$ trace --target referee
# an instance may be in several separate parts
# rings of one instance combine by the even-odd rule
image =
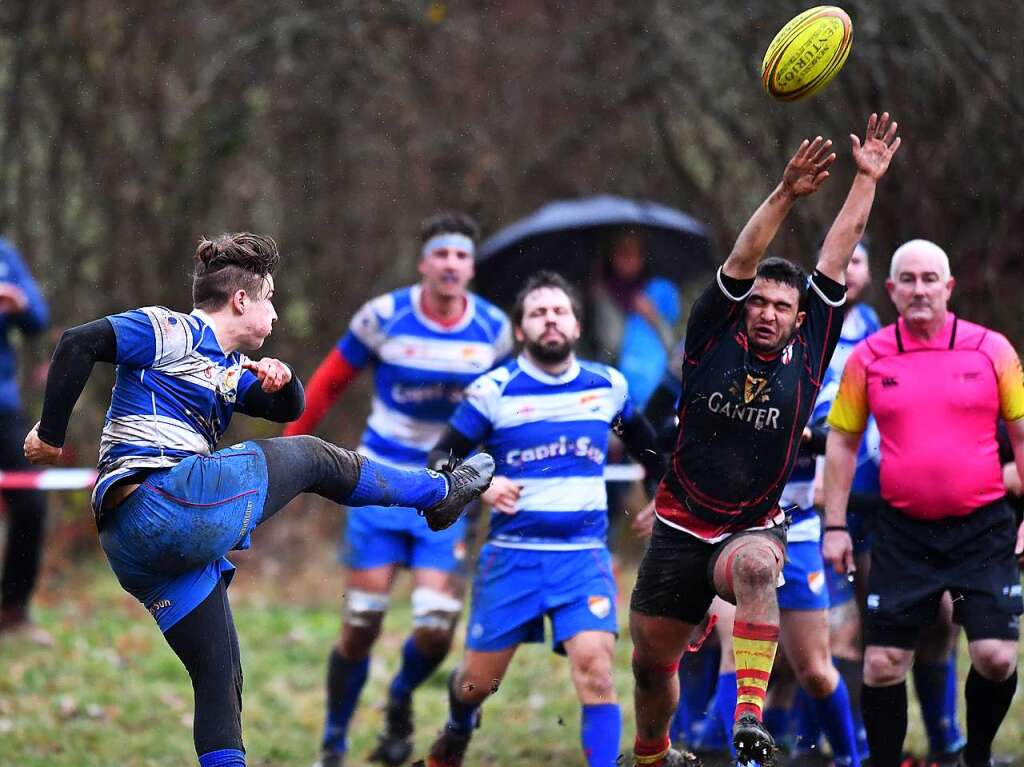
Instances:
[[[997,440],[997,418],[1004,418],[1018,471],[1024,468],[1024,380],[1018,355],[1003,335],[956,317],[947,307],[954,283],[946,253],[931,241],[912,240],[894,252],[887,287],[899,319],[858,344],[845,367],[839,392],[830,412],[825,475],[826,530],[823,553],[839,573],[853,570],[852,545],[845,526],[847,501],[858,445],[869,415],[875,416],[881,437],[881,492],[885,505],[876,516],[866,604],[863,709],[873,767],[899,766],[907,725],[906,676],[922,631],[933,623],[944,592],[952,594],[955,621],[965,628],[971,662],[966,688],[968,738],[960,761],[968,767],[990,765],[992,742],[1015,693],[1019,617],[1023,610],[1018,559],[1024,549],[1024,527],[1018,533],[1014,516],[1008,506]]]

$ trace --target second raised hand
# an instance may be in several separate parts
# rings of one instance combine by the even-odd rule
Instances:
[[[787,165],[783,175],[783,186],[795,197],[807,196],[817,191],[829,176],[828,168],[836,158],[836,154],[830,151],[832,146],[832,140],[817,136],[813,141],[805,139]]]

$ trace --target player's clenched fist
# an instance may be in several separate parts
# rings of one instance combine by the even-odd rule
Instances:
[[[515,514],[517,510],[516,505],[521,492],[521,487],[507,477],[495,476],[488,490],[483,493],[482,500],[498,511],[505,514]]]
[[[276,392],[286,385],[292,379],[292,370],[282,362],[273,358],[264,358],[258,361],[250,360],[243,362],[242,367],[257,376],[264,391],[270,393]]]
[[[26,457],[33,465],[53,465],[58,463],[62,455],[62,448],[53,446],[41,440],[38,435],[38,421],[32,428],[26,437],[23,449]]]

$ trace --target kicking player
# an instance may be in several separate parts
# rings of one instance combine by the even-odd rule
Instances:
[[[519,358],[475,381],[432,455],[435,461],[450,454],[465,455],[481,442],[498,457],[500,475],[484,500],[493,504],[489,538],[481,552],[474,585],[464,660],[449,681],[450,718],[429,751],[428,767],[457,767],[461,765],[483,701],[496,690],[519,644],[544,641],[544,616],[550,618],[554,652],[567,655],[582,708],[581,740],[585,758],[592,767],[612,767],[618,763],[621,719],[612,677],[613,642],[617,633],[616,592],[607,545],[607,502],[603,478],[609,429],[614,427],[629,451],[653,477],[665,470],[652,427],[629,403],[626,380],[613,368],[576,359],[573,349],[580,336],[579,305],[571,286],[558,274],[541,271],[529,279],[518,296],[514,315],[515,333],[524,348]]]
[[[370,300],[355,314],[346,333],[316,371],[309,384],[305,415],[285,429],[285,435],[312,433],[329,407],[364,367],[374,365],[374,399],[359,453],[405,469],[422,466],[469,383],[507,357],[511,350],[510,326],[504,313],[466,289],[473,275],[477,224],[465,214],[445,213],[426,220],[421,230],[420,283]],[[327,710],[319,766],[340,767],[348,748],[347,731],[369,671],[369,656],[381,627],[398,567],[411,568],[415,585],[412,595],[413,629],[403,648],[400,669],[390,685],[383,732],[370,759],[390,765],[404,764],[412,751],[412,693],[440,665],[448,651],[461,608],[461,583],[452,581],[464,551],[465,524],[461,521],[440,535],[431,533],[421,519],[403,509],[362,508],[349,510],[343,548],[347,582],[341,635],[330,653],[327,675]]]
[[[786,167],[782,181],[744,227],[729,258],[692,309],[687,328],[678,440],[671,467],[656,492],[656,519],[650,545],[641,564],[631,603],[637,733],[634,751],[636,765],[675,765],[684,761],[669,745],[669,723],[678,701],[677,664],[695,625],[701,622],[716,593],[737,606],[733,637],[738,689],[734,740],[739,761],[764,763],[772,758],[775,744],[761,722],[763,702],[778,639],[779,615],[775,589],[785,557],[784,517],[777,503],[796,459],[798,444],[841,329],[845,268],[867,221],[876,187],[900,141],[886,114],[869,118],[864,142],[851,135],[856,172],[849,194],[829,233],[810,281],[796,265],[777,257],[758,263],[794,202],[820,188],[835,157],[821,138],[804,142]]]
[[[149,610],[191,677],[195,694],[194,739],[200,767],[235,767],[246,764],[241,732],[242,675],[238,642],[226,592],[235,568],[224,556],[232,550],[249,548],[252,531],[302,492],[314,492],[340,504],[421,508],[431,529],[442,530],[454,524],[464,505],[485,489],[493,472],[493,461],[482,453],[452,471],[400,470],[310,436],[247,441],[217,451],[216,446],[235,412],[285,423],[303,412],[303,387],[287,365],[271,357],[253,361],[240,352],[260,349],[277,317],[272,303],[279,252],[272,238],[242,232],[199,241],[193,283],[194,310],[187,314],[152,306],[105,317],[64,332],[55,351],[47,381],[41,421],[27,434],[25,456],[36,465],[59,461],[70,415],[97,361],[116,365],[116,379],[102,433],[93,507],[103,549],[121,585]]]

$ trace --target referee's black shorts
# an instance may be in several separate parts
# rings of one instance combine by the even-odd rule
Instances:
[[[784,526],[738,533],[718,543],[709,543],[689,534],[676,529],[656,518],[649,546],[641,562],[631,599],[631,611],[655,617],[667,617],[695,625],[702,621],[716,593],[713,583],[713,570],[718,556],[726,545],[739,536],[758,535],[769,537],[786,552],[786,534]]]
[[[984,639],[1016,640],[1019,636],[1019,617],[1024,610],[1021,594],[1020,573],[1014,553],[1016,530],[1014,515],[1004,499],[976,509],[968,516],[934,521],[915,520],[888,505],[877,514],[875,520],[865,620],[865,644],[914,649],[920,636],[935,620],[943,592],[949,591],[953,600],[954,621],[964,627],[969,641]]]

